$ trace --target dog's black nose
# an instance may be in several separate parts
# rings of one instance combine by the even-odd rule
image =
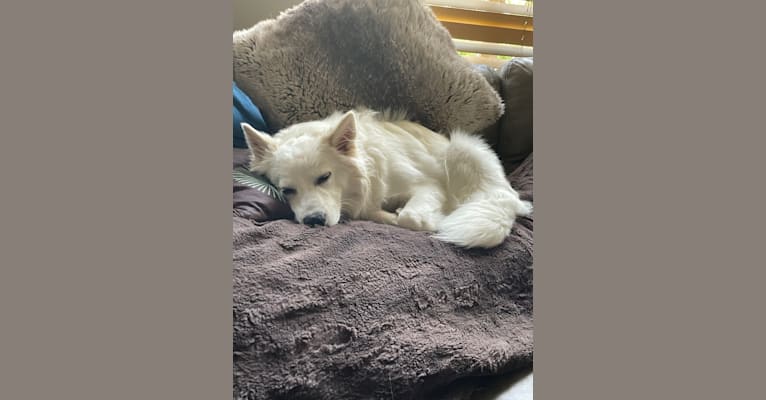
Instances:
[[[325,223],[325,215],[322,213],[313,213],[308,215],[303,218],[303,223],[307,225],[324,225]]]

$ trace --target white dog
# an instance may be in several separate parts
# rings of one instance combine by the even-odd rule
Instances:
[[[497,156],[481,139],[459,132],[452,132],[449,139],[418,124],[402,119],[365,110],[333,114],[326,119],[296,124],[280,131],[272,137],[243,122],[242,127],[251,152],[251,170],[265,176],[280,189],[290,204],[297,221],[309,225],[336,225],[342,214],[353,219],[362,219],[419,230],[436,232],[434,238],[460,246],[489,248],[499,245],[509,234],[516,216],[530,215],[532,205],[521,200],[507,180]]]

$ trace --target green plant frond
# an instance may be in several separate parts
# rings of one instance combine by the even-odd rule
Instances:
[[[235,168],[232,173],[233,179],[239,183],[256,189],[282,202],[285,202],[284,197],[280,191],[264,177],[255,175],[248,170],[242,167]]]

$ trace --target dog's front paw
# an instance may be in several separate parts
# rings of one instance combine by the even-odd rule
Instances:
[[[422,231],[435,231],[436,225],[433,219],[406,208],[398,212],[397,224],[402,227],[413,230]]]
[[[397,225],[397,215],[383,210],[379,210],[372,213],[367,218],[375,222],[380,223],[391,225]]]

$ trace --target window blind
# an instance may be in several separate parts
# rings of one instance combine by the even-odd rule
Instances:
[[[533,1],[519,0],[426,0],[425,4],[429,5],[437,18],[449,32],[458,51],[472,61],[497,66],[514,56],[533,56],[534,27],[533,22]]]

